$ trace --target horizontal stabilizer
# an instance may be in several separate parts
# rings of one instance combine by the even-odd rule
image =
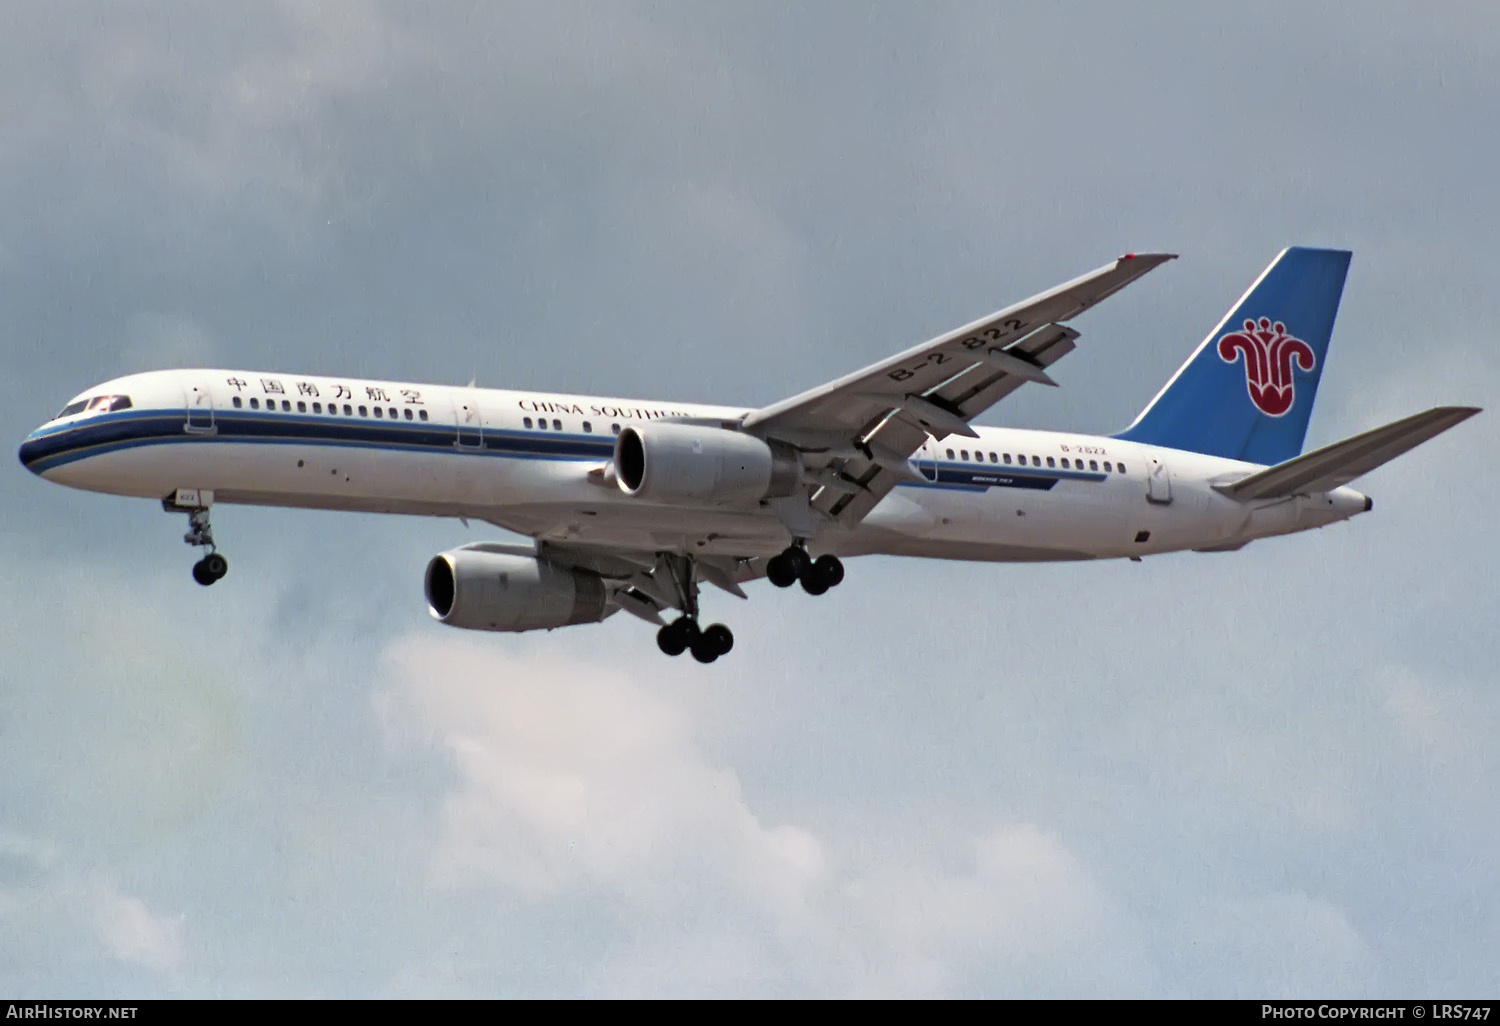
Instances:
[[[1438,407],[1383,426],[1286,461],[1229,484],[1218,486],[1219,491],[1235,499],[1244,501],[1328,491],[1346,484],[1479,413],[1481,409],[1466,407]]]

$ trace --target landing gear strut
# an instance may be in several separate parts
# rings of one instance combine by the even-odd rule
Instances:
[[[202,586],[209,586],[226,575],[228,566],[226,558],[217,552],[210,522],[210,508],[207,504],[187,505],[178,500],[186,498],[190,501],[200,501],[197,493],[178,492],[163,501],[163,507],[169,512],[187,513],[190,529],[184,536],[184,542],[189,545],[204,548],[208,551],[192,568],[193,579]]]
[[[820,595],[841,583],[845,576],[842,562],[835,556],[828,553],[814,560],[801,545],[792,545],[766,563],[766,575],[772,584],[785,589],[799,580],[807,594]]]

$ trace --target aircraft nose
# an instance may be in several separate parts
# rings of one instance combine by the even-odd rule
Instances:
[[[45,454],[45,439],[39,436],[39,432],[32,432],[20,445],[18,455],[21,463],[35,473],[40,474],[37,464]]]

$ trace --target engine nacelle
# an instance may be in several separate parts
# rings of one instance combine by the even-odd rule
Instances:
[[[614,452],[614,469],[620,487],[627,495],[666,504],[701,505],[751,505],[763,499],[793,494],[800,484],[803,470],[799,454],[790,447],[741,432],[712,427],[657,422],[626,427],[617,437]]]
[[[516,632],[600,621],[610,612],[603,580],[594,574],[549,563],[522,549],[496,545],[481,545],[453,550],[435,556],[428,564],[423,587],[432,615],[442,623],[465,629]]]

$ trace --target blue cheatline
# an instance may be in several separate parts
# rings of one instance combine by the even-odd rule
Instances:
[[[214,435],[185,434],[185,413],[181,410],[157,410],[105,416],[36,433],[21,444],[20,461],[37,473],[103,453],[147,445],[247,443],[270,444],[310,444],[467,455],[474,454],[528,459],[607,460],[613,448],[613,438],[512,431],[486,430],[483,449],[455,447],[455,426],[432,423],[408,423],[274,413],[256,414],[216,411]]]
[[[1347,250],[1290,247],[1281,253],[1129,427],[1114,438],[1269,465],[1291,459],[1301,453],[1351,256]]]
[[[86,458],[126,449],[167,444],[208,445],[230,443],[276,445],[304,444],[534,460],[598,461],[610,458],[613,448],[612,436],[571,435],[495,429],[485,430],[483,447],[456,447],[455,426],[436,423],[406,423],[270,413],[216,412],[214,435],[186,434],[184,410],[170,409],[111,414],[35,432],[22,444],[19,455],[23,464],[38,474]],[[994,466],[945,461],[934,464],[933,480],[901,483],[912,487],[980,491],[998,487],[1047,491],[1063,480],[1085,483],[1107,482],[1112,475],[1093,471]]]

